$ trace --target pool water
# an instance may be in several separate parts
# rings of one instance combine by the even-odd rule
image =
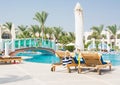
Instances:
[[[41,63],[45,63],[49,64],[59,62],[60,61],[58,57],[55,56],[52,52],[45,50],[27,50],[27,51],[16,54],[16,56],[22,56],[25,61],[30,62]],[[117,66],[120,65],[120,53],[103,53],[102,56],[104,61],[110,61],[111,62],[113,66]]]
[[[110,54],[106,53],[108,54],[102,54],[103,60],[110,61],[111,62],[113,66],[117,66],[120,65],[120,53],[108,53]]]
[[[30,62],[41,63],[45,63],[49,64],[59,62],[60,61],[58,57],[55,56],[52,52],[45,50],[26,50],[28,51],[18,53],[18,54],[15,55],[18,56],[22,56],[24,60],[25,61]]]

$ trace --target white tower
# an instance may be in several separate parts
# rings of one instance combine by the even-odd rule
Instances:
[[[0,25],[0,51],[3,51],[3,47],[2,36],[2,25]]]
[[[11,33],[12,37],[12,44],[11,48],[12,46],[11,50],[12,52],[15,51],[15,40],[16,36],[15,31],[15,27],[13,23],[12,25]]]
[[[82,8],[81,8],[79,3],[77,3],[75,7],[75,39],[76,37],[75,42],[75,46],[76,48],[80,48],[80,50],[84,50],[83,37],[84,32],[83,29],[83,12]]]

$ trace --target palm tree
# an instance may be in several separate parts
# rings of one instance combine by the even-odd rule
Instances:
[[[47,30],[48,28],[48,32],[49,38],[50,40],[54,38],[52,36],[53,32],[53,28],[48,27]]]
[[[69,40],[68,36],[63,36],[59,38],[61,39],[59,40],[61,44],[62,43],[65,48],[65,45],[69,43],[69,42],[68,38]]]
[[[44,38],[47,39],[48,28],[46,26],[44,29]]]
[[[18,26],[18,28],[20,32],[19,33],[18,36],[19,38],[26,38],[27,36],[26,36],[26,33],[28,34],[26,31],[28,30],[28,26],[20,25],[20,26]],[[30,37],[29,35],[28,37]],[[29,33],[30,34],[30,33]],[[26,36],[26,37],[25,37]]]
[[[67,36],[68,35],[67,32],[63,31],[61,32],[61,36]]]
[[[55,42],[57,39],[57,42],[60,37],[61,32],[62,34],[62,28],[60,27],[54,27],[54,32]]]
[[[29,31],[25,31],[21,34],[19,34],[18,38],[30,38],[31,36],[30,32]]]
[[[112,35],[114,36],[114,45],[116,46],[117,33],[118,28],[119,29],[116,25],[116,24],[111,26],[107,26],[109,32],[113,34]]]
[[[11,33],[12,26],[12,22],[7,22],[4,24],[2,25],[9,30]]]
[[[42,13],[38,12],[36,13],[34,18],[33,19],[39,22],[42,29],[41,32],[42,30],[42,39],[43,41],[44,31],[44,25],[48,15],[49,14],[44,11],[40,12]]]
[[[5,33],[6,36],[8,33],[8,37],[11,38],[12,33],[11,35],[12,23],[12,22],[7,22],[4,24],[2,25],[6,28],[4,29],[8,29],[8,31],[6,35]]]
[[[34,26],[36,27],[38,34],[39,32],[39,39],[41,36],[40,37],[41,32],[41,27],[40,27],[37,25]]]
[[[99,35],[98,32],[93,32],[91,36],[90,37],[90,38],[99,39],[100,36],[97,35]]]
[[[101,34],[103,30],[104,25],[99,25],[101,26],[94,26],[90,29],[93,30],[93,33],[98,35],[99,36],[95,37],[99,39],[102,38]],[[95,32],[97,33],[94,33]]]
[[[120,34],[117,34],[117,39],[120,39]]]
[[[75,34],[73,32],[69,32],[69,36],[71,40],[70,42],[75,42]]]
[[[28,26],[27,26],[22,25],[18,26],[19,30],[22,32],[28,29]]]
[[[107,39],[107,36],[104,34],[100,35],[105,39]]]
[[[39,28],[36,28],[36,25],[31,25],[30,31],[35,39],[36,36],[37,30]]]

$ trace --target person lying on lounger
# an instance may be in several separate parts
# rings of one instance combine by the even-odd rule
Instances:
[[[62,59],[62,62],[63,66],[68,65],[66,64],[71,64],[72,62],[72,58],[69,51],[67,51],[66,50],[65,55]]]

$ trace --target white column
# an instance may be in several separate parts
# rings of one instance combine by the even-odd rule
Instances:
[[[0,24],[0,39],[1,41],[2,31],[2,26]]]
[[[56,50],[56,45],[54,40],[50,41],[52,42],[52,49]]]
[[[11,35],[12,35],[12,39],[15,39],[16,37],[15,28],[14,24],[12,24]]]
[[[2,36],[2,31],[1,33],[2,29],[2,26],[0,24],[0,51],[3,51],[3,44],[1,36]]]
[[[11,50],[12,52],[15,51],[15,42],[13,38],[12,40],[11,43],[12,41],[12,46]]]
[[[26,39],[24,39],[24,48],[26,48]]]
[[[31,39],[30,37],[29,47],[32,47],[31,43],[32,43]]]
[[[9,55],[9,47],[8,42],[5,42],[5,57],[8,57]]]
[[[20,43],[20,38],[18,41],[18,49],[20,49],[21,48]]]
[[[3,42],[1,38],[0,41],[0,51],[3,51]]]
[[[11,46],[12,44],[11,48],[12,46],[11,50],[12,52],[15,51],[15,41],[14,40],[16,39],[15,28],[13,23],[12,25],[11,33],[12,37],[12,41],[10,42],[12,42]]]
[[[83,37],[84,32],[83,31],[83,12],[82,8],[81,8],[79,3],[77,3],[75,7],[75,46],[76,48],[80,48],[80,50],[84,50]]]

